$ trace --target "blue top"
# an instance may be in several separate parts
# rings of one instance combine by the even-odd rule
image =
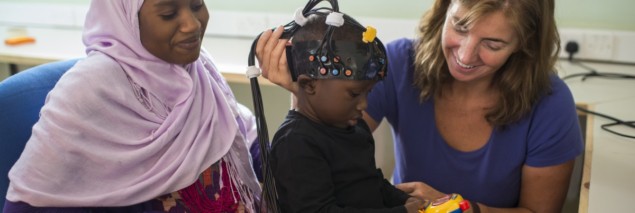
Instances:
[[[583,142],[573,98],[569,89],[556,75],[551,77],[552,89],[550,94],[541,98],[530,113],[517,122],[504,129],[494,129],[486,145],[475,151],[463,152],[450,147],[441,136],[436,126],[433,99],[423,102],[419,101],[420,90],[413,83],[414,60],[413,41],[408,39],[401,39],[387,44],[388,60],[389,64],[387,77],[376,85],[369,96],[367,113],[378,122],[385,117],[392,127],[395,152],[396,167],[393,175],[395,183],[414,181],[423,181],[443,193],[459,193],[469,199],[494,207],[514,207],[518,206],[521,181],[521,174],[523,165],[542,167],[560,164],[573,159],[583,151]]]

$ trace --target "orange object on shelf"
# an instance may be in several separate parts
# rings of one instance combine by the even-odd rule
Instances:
[[[8,45],[16,45],[28,43],[33,43],[35,42],[35,38],[34,37],[26,36],[15,36],[17,37],[12,37],[5,39],[5,44]]]

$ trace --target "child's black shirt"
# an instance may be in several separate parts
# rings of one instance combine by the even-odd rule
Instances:
[[[367,124],[361,118],[356,126],[345,129],[330,127],[312,121],[298,112],[290,111],[287,116],[285,121],[274,136],[270,158],[272,170],[276,179],[279,204],[283,212],[345,212],[349,213],[358,212],[406,212],[404,205],[409,196],[389,183],[376,167],[374,155],[374,140]]]

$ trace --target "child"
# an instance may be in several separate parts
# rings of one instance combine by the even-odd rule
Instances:
[[[374,157],[374,142],[370,129],[361,117],[367,105],[366,96],[376,82],[384,77],[386,70],[386,58],[382,43],[374,38],[374,29],[365,29],[351,18],[346,15],[342,26],[335,27],[325,24],[327,12],[320,12],[308,16],[307,22],[293,34],[291,47],[286,50],[289,55],[289,68],[297,73],[297,83],[300,89],[297,95],[297,108],[291,110],[273,138],[270,161],[276,184],[279,207],[284,212],[417,212],[423,202],[397,189],[384,179],[380,170],[376,168]]]

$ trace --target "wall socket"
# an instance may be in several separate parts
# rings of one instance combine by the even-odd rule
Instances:
[[[565,49],[567,42],[572,41],[578,42],[579,50],[573,57],[578,59],[582,59],[604,61],[612,61],[615,57],[616,37],[612,31],[593,30],[571,29],[560,29],[561,46],[561,51],[560,56],[565,58],[569,56]]]
[[[582,48],[587,50],[586,55],[589,59],[604,60],[612,60],[614,52],[615,38],[611,32],[593,32],[584,34],[583,43]]]

